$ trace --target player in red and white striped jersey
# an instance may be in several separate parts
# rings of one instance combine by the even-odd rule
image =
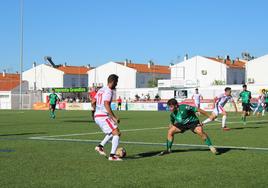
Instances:
[[[203,124],[206,124],[210,122],[215,120],[218,116],[220,114],[222,114],[223,115],[222,120],[222,129],[226,131],[230,130],[226,125],[227,113],[224,108],[225,104],[229,101],[231,101],[234,106],[236,113],[237,111],[237,107],[235,103],[231,94],[231,89],[230,87],[226,87],[225,89],[225,93],[222,94],[216,97],[215,98],[215,106],[213,111],[210,117],[204,121],[203,120]]]
[[[111,108],[111,104],[113,97],[113,91],[116,87],[118,82],[118,76],[114,74],[111,74],[108,78],[108,82],[107,86],[102,88],[98,90],[93,101],[93,107],[95,110],[94,116],[96,124],[97,124],[106,135],[102,141],[99,145],[95,147],[95,150],[101,155],[107,156],[106,155],[104,151],[104,147],[107,142],[111,139],[112,139],[112,146],[110,155],[108,159],[111,161],[121,161],[122,159],[115,155],[117,148],[119,144],[120,132],[117,124],[120,122],[119,118],[115,116]]]
[[[265,89],[262,89],[262,91],[258,98],[258,102],[257,106],[254,111],[253,114],[254,116],[256,112],[260,110],[261,106],[262,108],[262,116],[264,116],[265,110]],[[258,113],[259,115],[259,112]]]

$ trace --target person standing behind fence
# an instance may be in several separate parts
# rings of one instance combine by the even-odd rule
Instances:
[[[120,110],[121,112],[122,100],[120,96],[119,97],[117,100],[117,110]]]
[[[265,111],[268,111],[268,90],[266,88],[265,93],[265,107],[264,105]]]
[[[192,96],[192,98],[194,101],[195,106],[198,108],[200,108],[201,100],[203,100],[203,97],[199,92],[197,87],[195,90],[195,92]],[[199,111],[198,113],[197,111],[197,115],[200,115]]]
[[[94,116],[95,110],[93,107],[93,103],[92,105],[93,99],[94,99],[97,92],[97,88],[93,87],[89,94],[91,104],[92,108],[91,113],[92,120],[94,120]]]
[[[128,111],[128,100],[125,96],[124,98],[125,108],[126,111]]]
[[[55,111],[57,102],[59,101],[59,97],[58,97],[56,93],[55,95],[55,89],[52,89],[52,92],[49,96],[49,102],[50,106],[49,111],[50,109],[50,118],[55,119],[56,115],[55,117]]]

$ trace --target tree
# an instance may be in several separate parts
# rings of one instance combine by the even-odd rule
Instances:
[[[214,80],[212,84],[213,85],[225,85],[225,81],[221,80]]]
[[[153,78],[149,80],[148,79],[147,86],[148,87],[150,88],[157,87],[159,78]]]

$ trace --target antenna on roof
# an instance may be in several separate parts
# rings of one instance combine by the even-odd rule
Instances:
[[[154,66],[154,62],[151,60],[149,60],[148,64],[148,68],[150,68],[153,64]]]
[[[188,59],[188,54],[185,54],[184,59],[184,61],[187,61]]]
[[[57,68],[58,66],[54,64],[53,60],[52,62],[52,57],[48,56],[45,56],[44,59],[46,61],[54,68]]]

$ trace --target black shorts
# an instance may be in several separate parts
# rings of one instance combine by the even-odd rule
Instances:
[[[56,104],[50,104],[50,108],[53,110],[57,109],[56,108]]]
[[[242,103],[243,110],[242,108],[242,110],[246,112],[249,112],[250,110],[250,103]]]
[[[192,122],[185,125],[175,124],[174,126],[181,130],[181,133],[183,133],[188,130],[191,130],[194,134],[195,132],[194,131],[196,127],[200,126],[200,122],[198,121],[194,121],[196,122]]]
[[[121,106],[121,103],[118,103],[118,106]]]

